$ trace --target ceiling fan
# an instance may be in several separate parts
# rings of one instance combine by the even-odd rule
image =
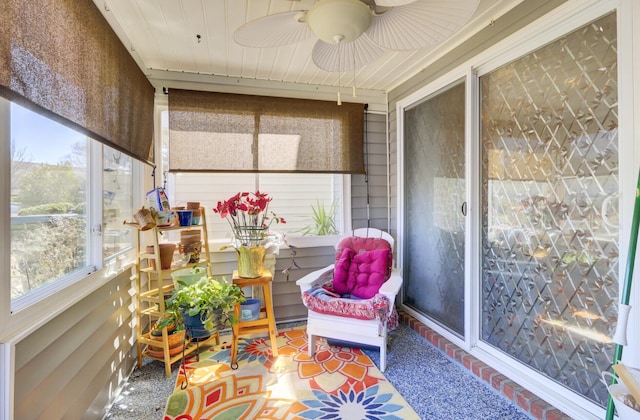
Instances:
[[[234,38],[237,43],[244,46],[262,48],[283,46],[318,37],[312,52],[313,62],[320,68],[330,72],[342,72],[356,69],[375,60],[388,50],[398,51],[422,49],[436,46],[453,34],[467,22],[476,10],[479,0],[318,0],[307,10],[298,10],[269,15],[247,23],[234,31]]]

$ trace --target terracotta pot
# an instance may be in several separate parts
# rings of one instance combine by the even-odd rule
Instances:
[[[194,210],[195,209],[199,209],[200,207],[200,202],[187,202],[186,205],[186,209],[190,209]]]
[[[180,237],[181,241],[180,242],[184,244],[197,242],[201,242],[201,231],[198,229],[188,229],[181,232]]]
[[[166,243],[164,244],[160,244],[160,253],[161,269],[163,270],[170,269],[172,264],[173,256],[177,245],[170,243]],[[153,245],[147,246],[146,251],[150,254],[154,253],[154,247]],[[156,270],[155,260],[151,259],[151,264],[152,269]]]
[[[201,216],[201,209],[199,208],[197,209],[193,209],[192,221],[192,225],[198,225],[200,224]]]

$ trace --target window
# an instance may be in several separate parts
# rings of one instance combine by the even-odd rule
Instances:
[[[2,118],[9,122],[10,198],[10,268],[2,274],[10,276],[10,293],[13,311],[19,310],[78,280],[82,279],[101,266],[103,260],[132,249],[132,232],[121,222],[133,215],[134,201],[134,173],[138,166],[133,159],[39,114],[0,98],[4,105]],[[102,190],[91,191],[90,185],[102,185]],[[102,212],[100,208],[101,196],[103,201]]]
[[[171,89],[168,97],[170,142],[169,171],[174,172],[226,172],[351,173],[364,174],[363,149],[364,105],[355,103],[348,103],[338,106],[332,101],[324,101]],[[199,154],[191,153],[199,148]]]
[[[88,268],[89,251],[87,214],[88,156],[88,138],[24,108],[12,103],[10,108],[11,150],[11,298],[15,299],[60,278]]]
[[[240,191],[259,191],[268,193],[273,199],[268,208],[285,219],[286,223],[271,226],[272,230],[292,236],[301,236],[307,231],[313,236],[315,224],[312,211],[320,205],[328,212],[333,204],[335,211],[334,223],[337,229],[336,234],[342,230],[342,175],[322,174],[258,174],[236,173],[232,174],[218,173],[214,174],[179,173],[174,175],[169,190],[172,206],[184,206],[187,201],[199,201],[205,209],[210,240],[230,239],[231,231],[226,221],[212,211],[218,201],[223,201]]]
[[[133,159],[125,154],[107,146],[103,146],[103,253],[106,260],[118,254],[133,248],[133,232],[131,228],[124,226],[122,222],[135,213],[133,200],[134,196],[133,188],[134,184]]]
[[[349,175],[313,173],[260,173],[180,173],[168,175],[165,171],[167,177],[167,188],[172,206],[180,206],[189,201],[199,201],[205,209],[210,239],[222,241],[230,238],[231,231],[226,221],[211,211],[218,201],[223,201],[240,191],[259,191],[268,193],[273,199],[269,209],[286,220],[286,224],[272,225],[272,229],[289,236],[314,235],[316,228],[321,221],[314,219],[314,211],[323,208],[329,214],[333,214],[333,221],[336,228],[336,234],[346,230],[344,221],[349,219],[344,213],[344,207],[350,208],[344,197],[347,193],[343,187],[344,181]],[[167,110],[161,110],[161,117],[163,144],[163,168],[168,167],[168,125]]]

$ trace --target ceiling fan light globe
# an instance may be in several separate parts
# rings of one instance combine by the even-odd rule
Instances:
[[[307,14],[306,19],[307,24],[312,31],[318,38],[327,43],[331,44],[351,42],[359,37],[367,30],[371,23],[372,19],[372,12],[368,6],[359,0],[321,0],[314,4]]]

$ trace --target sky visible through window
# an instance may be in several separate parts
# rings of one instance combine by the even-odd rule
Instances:
[[[55,164],[60,163],[69,153],[73,144],[85,141],[85,136],[73,130],[13,103],[11,103],[11,140],[19,151],[24,151],[24,159],[29,162]]]

